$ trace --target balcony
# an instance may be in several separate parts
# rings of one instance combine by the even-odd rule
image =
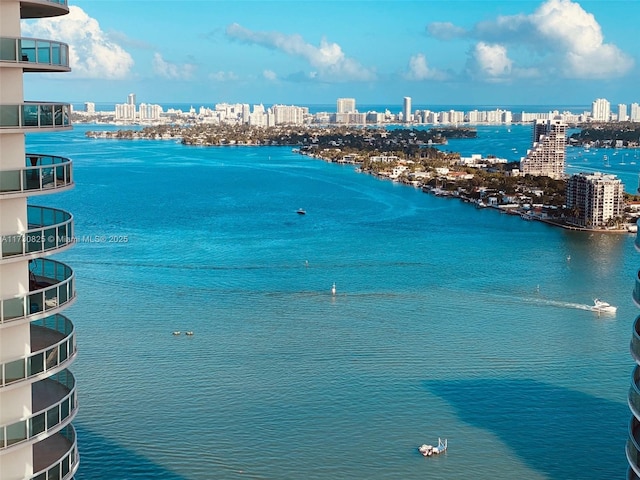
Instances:
[[[62,210],[52,208],[28,205],[27,209],[28,229],[25,233],[0,236],[0,260],[20,259],[28,255],[40,255],[60,251],[74,244],[73,227],[73,218],[71,214]]]
[[[31,348],[31,354],[0,365],[0,388],[25,380],[51,375],[68,366],[75,358],[77,352],[74,327],[71,321],[60,314],[33,321],[30,326]]]
[[[629,424],[629,437],[626,446],[626,454],[628,462],[635,474],[640,476],[640,422],[634,417]]]
[[[42,440],[52,435],[71,422],[77,411],[76,387],[74,377],[67,369],[53,376],[32,385],[32,414],[11,424],[0,426],[0,451],[34,439],[37,441]]]
[[[71,104],[64,104],[40,102],[26,102],[21,104],[6,104],[0,105],[0,130],[20,133],[24,131],[51,130],[68,130],[72,128],[70,120]]]
[[[633,326],[633,333],[631,341],[630,349],[631,353],[635,360],[638,365],[640,365],[640,315],[635,320]]]
[[[76,440],[76,432],[72,425],[69,425],[56,434],[38,443],[33,446],[34,470],[34,474],[27,480],[66,480],[71,479],[78,469],[79,463],[79,458]]]
[[[69,48],[67,44],[59,42],[39,39],[27,38],[0,37],[0,62],[5,62],[22,67],[25,72],[67,72],[71,70],[69,66]]]
[[[67,0],[21,0],[20,4],[21,12],[21,19],[45,18],[63,15],[68,13],[69,11]]]
[[[32,260],[30,267],[30,279],[29,292],[15,297],[0,300],[0,324],[18,321],[32,321],[47,315],[52,315],[73,302],[76,296],[75,289],[75,276],[71,268],[61,262],[45,259]]]
[[[65,191],[74,186],[72,175],[72,161],[66,157],[35,154],[27,154],[25,158],[25,168],[17,170],[8,170],[0,171],[0,197],[22,196],[25,192],[31,195],[55,193],[51,190]]]

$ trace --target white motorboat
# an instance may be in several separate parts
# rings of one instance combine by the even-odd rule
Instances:
[[[594,305],[590,307],[592,311],[600,313],[616,313],[617,309],[617,307],[613,306],[606,302],[600,300],[596,298],[595,300],[594,298]]]
[[[434,446],[426,444],[421,445],[418,449],[421,454],[425,457],[436,455],[440,454],[446,451],[448,447],[446,438],[443,442],[439,437],[438,439],[438,445]]]

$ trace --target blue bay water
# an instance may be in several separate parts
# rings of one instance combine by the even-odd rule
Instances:
[[[446,199],[293,153],[286,147],[197,148],[172,142],[96,140],[84,138],[85,125],[71,132],[28,136],[29,151],[72,156],[77,187],[71,192],[32,199],[32,203],[60,206],[74,213],[77,237],[106,237],[106,241],[84,242],[56,257],[69,263],[77,274],[78,301],[67,313],[77,327],[79,355],[72,369],[78,379],[80,411],[76,419],[81,458],[77,479],[421,479],[589,479],[622,478],[626,470],[624,450],[629,414],[626,398],[633,361],[629,353],[632,323],[637,314],[631,298],[637,262],[632,236],[570,232]],[[530,127],[480,127],[477,140],[451,140],[445,148],[468,154],[523,155],[530,142]],[[602,170],[604,152],[569,148],[570,165]],[[630,161],[610,163],[609,169],[624,178],[627,191],[635,190],[638,170]],[[437,442],[438,437],[449,438],[448,454],[426,460],[416,451],[419,444]],[[596,296],[618,306],[617,316],[599,316],[586,309]],[[193,337],[171,335],[174,330],[195,332]],[[335,281],[338,295],[329,293]]]

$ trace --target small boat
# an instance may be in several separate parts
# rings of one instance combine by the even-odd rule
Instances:
[[[425,457],[436,455],[440,454],[446,451],[448,447],[447,440],[446,438],[443,442],[439,437],[438,440],[438,445],[434,446],[426,444],[421,445],[418,449],[421,454]]]
[[[596,298],[595,300],[594,298],[594,305],[590,307],[592,311],[600,313],[616,313],[617,309],[617,307],[613,306],[606,302],[600,300]]]
[[[331,292],[334,297],[336,294],[336,288],[335,281],[332,286]]]
[[[175,336],[178,336],[182,333],[179,331],[174,331],[171,333]]]
[[[301,208],[297,210],[296,213],[300,215],[305,215],[306,213],[307,212],[303,209]]]
[[[185,335],[189,336],[193,336],[194,335],[193,331],[187,331],[186,330]]]

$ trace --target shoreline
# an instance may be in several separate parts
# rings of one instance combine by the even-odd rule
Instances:
[[[457,194],[445,194],[441,192],[434,192],[434,190],[423,184],[419,184],[409,183],[392,179],[384,175],[379,175],[374,172],[359,169],[356,171],[371,175],[382,180],[388,180],[415,188],[419,188],[425,193],[435,193],[436,196],[461,200],[465,203],[474,203],[477,208],[489,208],[499,211],[499,213],[515,216],[519,216],[523,221],[538,221],[554,227],[558,227],[565,230],[592,233],[615,234],[636,234],[637,228],[635,232],[629,228],[634,224],[628,224],[627,228],[610,229],[604,228],[592,229],[560,222],[549,218],[543,218],[537,215],[531,214],[529,210],[514,208],[509,208],[504,205],[498,205],[480,204],[474,199]],[[347,162],[336,162],[329,158],[323,157],[317,154],[306,154],[297,150],[298,154],[322,160],[328,163],[336,163],[344,166]]]

